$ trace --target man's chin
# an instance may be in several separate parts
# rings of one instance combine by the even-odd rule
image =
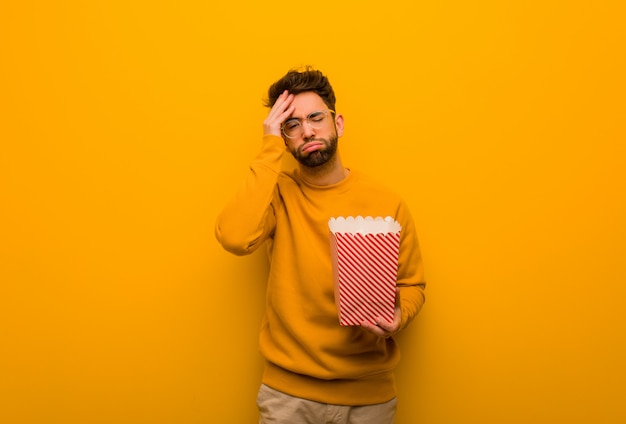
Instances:
[[[311,168],[316,168],[320,167],[328,162],[328,160],[321,159],[317,160],[312,159],[314,158],[306,157],[308,158],[303,158],[297,161],[302,165]]]
[[[305,154],[294,154],[292,151],[292,154],[297,161],[302,165],[311,168],[318,168],[326,164],[335,156],[336,150],[336,140],[330,140],[329,146],[320,148],[320,149],[310,151]]]

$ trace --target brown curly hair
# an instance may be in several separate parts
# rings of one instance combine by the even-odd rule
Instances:
[[[320,71],[308,66],[301,70],[295,69],[289,70],[284,76],[272,84],[268,91],[268,99],[264,102],[266,107],[271,108],[282,93],[286,90],[290,93],[296,95],[303,92],[313,92],[319,95],[329,109],[334,110],[336,101],[334,91],[327,77]]]

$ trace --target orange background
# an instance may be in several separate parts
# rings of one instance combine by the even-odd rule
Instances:
[[[247,164],[259,148],[265,110],[261,102],[269,84],[296,65],[312,64],[328,74],[338,94],[337,110],[346,116],[346,133],[340,142],[346,165],[374,174],[403,194],[413,211],[422,244],[428,283],[426,309],[399,339],[404,357],[398,372],[400,406],[397,423],[621,423],[626,421],[625,316],[626,163],[624,9],[622,1],[455,1],[329,2],[87,1],[71,0],[63,2],[9,1],[0,8],[0,420],[5,423],[255,423],[255,398],[262,363],[255,346],[263,303],[265,264],[262,253],[239,259],[223,251],[213,237],[214,217],[242,180]]]

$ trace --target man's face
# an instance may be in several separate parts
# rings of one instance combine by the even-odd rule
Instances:
[[[296,160],[302,165],[310,168],[321,166],[333,158],[337,150],[338,138],[343,132],[343,118],[327,111],[329,109],[318,94],[311,92],[304,92],[295,96],[293,102],[295,109],[290,118],[298,118],[301,132],[296,136],[292,138],[283,136],[288,149]],[[326,112],[320,125],[310,125],[306,117],[313,118],[315,112]]]

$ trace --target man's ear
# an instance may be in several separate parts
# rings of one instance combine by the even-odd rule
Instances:
[[[344,129],[344,120],[343,115],[339,114],[338,113],[335,117],[335,123],[337,131],[337,136],[340,137],[343,135]]]

